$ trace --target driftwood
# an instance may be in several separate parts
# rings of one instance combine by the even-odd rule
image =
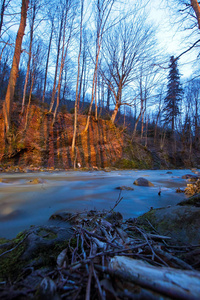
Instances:
[[[174,299],[199,299],[200,295],[200,272],[194,271],[184,271],[165,267],[159,268],[146,263],[140,260],[136,260],[128,257],[118,256],[111,259],[107,273],[114,275],[119,275],[122,279],[130,281],[143,287],[154,291],[166,296],[171,297]],[[106,272],[106,269],[102,268],[102,271]]]
[[[106,219],[106,212],[92,212],[77,214],[72,218],[74,223],[72,228],[74,232],[66,247],[60,253],[57,258],[57,265],[49,272],[41,276],[41,283],[33,288],[24,288],[25,284],[23,281],[14,283],[4,282],[0,283],[0,297],[8,300],[11,294],[15,296],[21,293],[28,299],[35,296],[37,294],[39,298],[44,298],[44,295],[51,295],[52,299],[84,299],[88,300],[93,299],[166,299],[200,299],[200,273],[189,264],[175,255],[182,253],[190,253],[196,248],[190,245],[183,247],[166,243],[170,243],[170,238],[159,234],[152,226],[152,232],[147,232],[141,227],[136,225],[135,221],[117,222]],[[23,285],[23,291],[20,289]]]

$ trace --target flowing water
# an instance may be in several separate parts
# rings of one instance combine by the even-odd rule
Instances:
[[[175,193],[176,188],[184,188],[187,184],[186,180],[182,179],[182,175],[188,174],[192,174],[192,170],[171,170],[172,174],[167,174],[168,170],[147,170],[133,171],[115,171],[109,172],[99,171],[85,172],[81,171],[55,172],[51,173],[47,172],[33,173],[17,173],[11,174],[5,173],[1,173],[0,194],[0,237],[13,238],[16,234],[32,225],[49,224],[48,218],[58,210],[66,210],[70,212],[77,212],[85,210],[95,209],[100,210],[104,209],[109,210],[114,206],[119,196],[119,191],[115,188],[123,185],[134,188],[134,191],[122,191],[121,196],[123,199],[116,208],[116,211],[120,211],[125,218],[136,217],[148,211],[152,207],[157,208],[176,204],[185,198],[184,194]],[[144,177],[154,183],[155,187],[141,187],[133,185],[134,180],[140,177]],[[32,182],[35,178],[39,179],[40,183],[34,185]],[[157,195],[161,188],[161,196]]]

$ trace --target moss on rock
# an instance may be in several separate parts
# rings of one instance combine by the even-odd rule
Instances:
[[[200,233],[199,229],[200,225],[200,208],[196,207],[188,206],[173,206],[171,207],[151,210],[138,218],[138,223],[145,225],[149,230],[151,226],[150,226],[147,220],[151,223],[160,234],[166,235],[172,238],[172,241],[177,243],[184,244],[193,244],[195,245],[200,244]]]
[[[178,205],[183,206],[189,205],[190,206],[200,207],[200,194],[198,194],[196,195],[192,196],[188,199],[180,202],[179,204],[178,202]]]

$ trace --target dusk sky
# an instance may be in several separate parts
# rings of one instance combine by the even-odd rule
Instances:
[[[187,39],[189,32],[183,30],[183,26],[179,23],[175,24],[175,23],[180,16],[176,15],[174,11],[167,5],[167,1],[151,0],[148,5],[150,9],[149,12],[150,19],[152,19],[154,23],[157,27],[157,38],[160,45],[164,50],[166,54],[177,56],[179,55],[190,46],[193,42],[192,38]],[[188,77],[192,75],[192,69],[195,65],[195,61],[197,53],[194,54],[195,51],[191,51],[180,58],[179,63],[179,68],[181,73],[183,77]]]

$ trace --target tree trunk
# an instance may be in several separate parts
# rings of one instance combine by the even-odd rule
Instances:
[[[144,109],[142,113],[141,126],[141,140],[143,138],[144,130],[144,115],[145,111]]]
[[[3,0],[1,8],[0,23],[0,38],[1,36],[1,32],[3,24],[4,13],[6,6],[5,4],[6,0]]]
[[[58,67],[60,52],[60,46],[62,33],[63,23],[63,14],[62,16],[60,26],[59,37],[57,51],[57,57],[55,73],[54,78],[54,82],[52,94],[50,106],[49,112],[52,112],[54,104],[56,91],[56,83],[57,77]]]
[[[21,47],[24,34],[26,25],[27,12],[29,3],[29,0],[22,0],[21,13],[21,18],[19,27],[16,39],[14,55],[8,85],[5,99],[3,107],[3,111],[5,124],[5,128],[6,132],[8,132],[10,128],[10,124],[11,114],[12,104],[14,96],[15,88],[18,75],[18,71],[20,59],[21,51]]]
[[[34,81],[34,69],[31,77],[31,86],[29,94],[29,98],[26,114],[26,119],[24,129],[24,131],[26,131],[28,124],[28,120],[30,108],[31,99],[33,87]]]
[[[65,60],[67,52],[67,46],[65,50],[65,36],[66,24],[67,16],[67,12],[66,12],[64,24],[63,33],[63,42],[62,49],[61,62],[59,76],[57,90],[58,88],[57,97],[56,106],[54,112],[53,118],[52,125],[54,125],[58,108],[59,107],[60,99],[61,82],[62,74]],[[49,109],[52,109],[53,108],[54,100],[52,104],[51,102],[52,107]],[[54,95],[53,99],[55,97],[55,93]]]
[[[60,97],[61,85],[62,75],[65,62],[68,50],[69,44],[71,38],[73,27],[74,18],[73,17],[72,22],[69,29],[69,35],[66,46],[65,48],[65,40],[66,28],[68,12],[68,7],[67,9],[64,16],[63,14],[64,23],[63,30],[62,53],[61,58],[61,62],[59,76],[58,84],[57,89],[58,90],[57,97],[57,101],[56,106],[54,112],[52,124],[53,127],[55,120],[56,116],[60,101]],[[52,107],[53,109],[53,106],[54,102],[53,102]],[[55,90],[56,92],[56,89]]]
[[[133,129],[132,141],[134,137],[135,137],[138,123],[139,123],[139,121],[143,112],[144,102],[144,101],[141,97],[140,102],[141,100],[141,106],[139,115],[135,122],[134,131]]]
[[[190,3],[191,1],[191,5],[194,11],[197,18],[199,30],[200,28],[200,6],[198,1],[196,0],[191,0]]]
[[[148,130],[149,116],[146,121],[146,129],[145,142],[145,147],[147,147],[148,139]]]
[[[75,145],[76,139],[77,125],[78,109],[78,100],[79,94],[78,96],[79,84],[80,64],[80,60],[82,48],[82,30],[83,16],[83,12],[84,0],[82,0],[81,3],[81,14],[80,31],[80,43],[79,47],[78,64],[77,80],[76,85],[76,95],[74,111],[74,128],[72,144],[72,155],[74,159],[74,169],[76,166],[76,160],[74,156]]]
[[[43,94],[42,101],[44,104],[45,96],[46,89],[47,77],[48,67],[50,54],[51,46],[52,39],[53,33],[53,22],[52,20],[52,25],[50,37],[49,42],[47,57],[45,72],[45,78],[44,83]]]
[[[21,110],[22,114],[24,112],[25,100],[26,92],[28,81],[30,69],[31,58],[32,54],[32,49],[33,37],[34,25],[36,14],[36,4],[34,1],[33,10],[33,14],[31,22],[30,35],[29,53],[29,56],[28,61],[26,74],[24,87],[22,103],[22,112]]]
[[[132,141],[134,137],[135,137],[138,123],[139,123],[140,118],[142,114],[142,110],[141,110],[139,115],[135,122],[134,131],[133,129]]]
[[[95,121],[99,120],[98,119],[98,113],[97,98],[97,75],[96,73],[95,87]]]
[[[116,103],[115,108],[111,117],[111,122],[114,124],[118,111],[120,106],[119,103]]]
[[[107,99],[106,108],[109,112],[110,104],[110,100],[111,92],[108,86],[107,91]]]
[[[119,82],[117,94],[115,97],[116,105],[115,103],[115,108],[111,117],[111,122],[114,124],[116,117],[121,105],[122,91],[122,77]]]
[[[95,85],[96,81],[96,77],[98,66],[98,62],[100,51],[101,46],[100,37],[98,37],[98,39],[97,43],[98,47],[96,57],[95,69],[94,70],[92,86],[92,96],[91,101],[89,107],[88,115],[86,125],[84,131],[85,133],[88,130],[90,119],[92,111],[92,107],[94,99]]]
[[[81,91],[82,91],[83,79],[85,64],[85,51],[83,54],[83,58],[82,67],[81,74],[79,82],[79,86],[78,99],[77,108],[77,112],[79,112],[80,107]]]

